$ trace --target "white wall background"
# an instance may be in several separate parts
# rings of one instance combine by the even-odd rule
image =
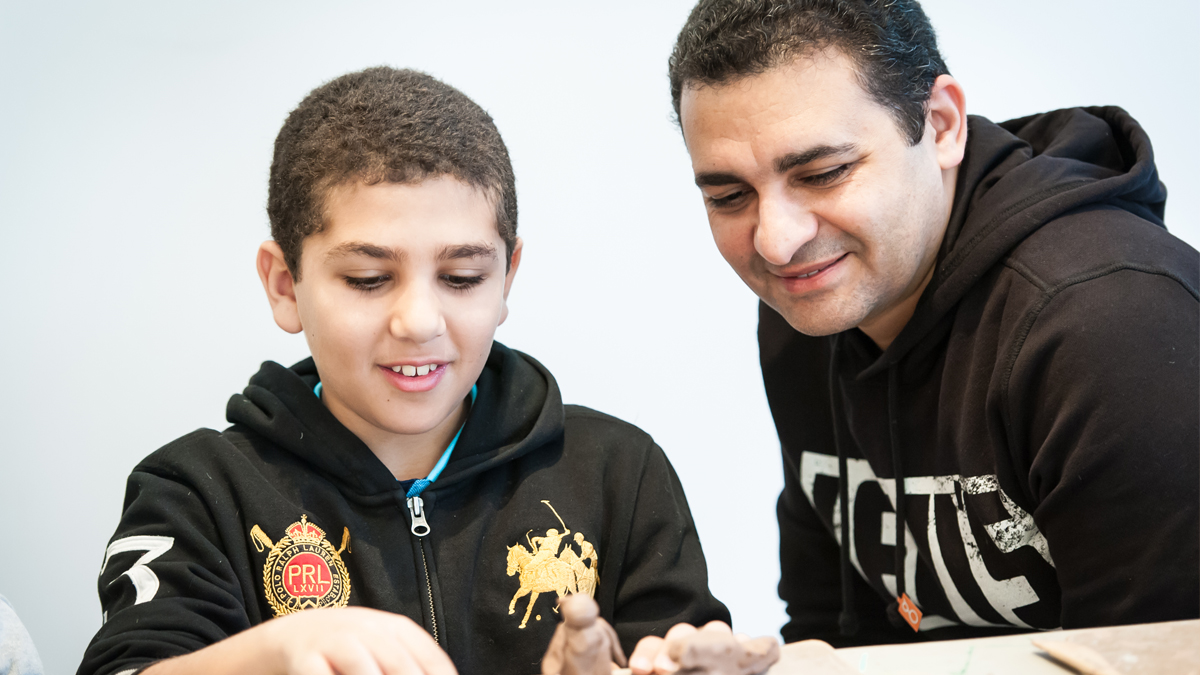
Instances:
[[[266,358],[290,364],[306,355],[304,342],[275,328],[253,268],[254,248],[266,237],[265,188],[273,138],[285,115],[312,87],[345,72],[380,63],[423,69],[460,88],[494,115],[514,158],[526,252],[501,341],[536,355],[556,373],[566,398],[627,418],[651,432],[671,456],[687,488],[709,559],[713,588],[730,605],[739,629],[774,634],[785,617],[773,590],[778,576],[773,504],[781,482],[777,445],[757,370],[755,299],[724,264],[711,242],[684,147],[671,121],[664,63],[692,0],[590,3],[400,2],[0,2],[0,550],[0,588],[24,618],[51,673],[72,673],[101,617],[94,584],[104,547],[119,517],[125,477],[140,457],[197,426],[222,427],[225,401]],[[1132,6],[1112,0],[1012,0],[1002,4],[927,0],[950,69],[965,83],[970,110],[996,120],[1076,104],[1121,104],[1141,120],[1155,141],[1162,177],[1172,190],[1166,221],[1180,237],[1200,245],[1198,82],[1194,43],[1200,7],[1190,0],[1156,0]]]

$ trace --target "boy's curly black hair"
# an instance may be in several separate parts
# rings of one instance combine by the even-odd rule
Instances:
[[[413,183],[446,174],[480,190],[494,204],[497,229],[506,246],[509,265],[516,239],[517,209],[514,176],[508,152],[490,116],[464,94],[429,75],[413,70],[376,67],[341,76],[313,90],[288,116],[276,139],[270,174],[267,209],[273,237],[283,251],[290,273],[299,282],[302,244],[307,237],[323,230],[325,199],[332,188],[352,182],[375,183]]]

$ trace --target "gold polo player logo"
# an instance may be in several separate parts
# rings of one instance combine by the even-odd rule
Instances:
[[[563,540],[572,533],[548,500],[541,500],[550,509],[563,527],[562,533],[553,528],[547,530],[545,536],[530,538],[527,531],[526,538],[530,545],[529,550],[519,543],[508,548],[507,563],[508,577],[519,573],[520,587],[510,602],[508,614],[514,614],[517,601],[527,595],[531,595],[519,628],[525,628],[540,593],[555,592],[560,599],[567,594],[584,593],[592,597],[598,584],[598,556],[593,545],[585,540],[584,535],[578,531],[574,535],[574,542],[580,547],[577,554],[569,540],[560,554],[559,550]],[[553,609],[557,613],[557,605]]]
[[[347,605],[351,588],[349,574],[339,554],[349,549],[349,528],[345,528],[340,549],[334,549],[322,529],[309,522],[305,513],[300,520],[287,528],[285,536],[274,544],[257,524],[252,527],[251,536],[258,551],[270,550],[263,568],[264,588],[266,598],[277,617],[312,608],[329,607],[343,607]]]

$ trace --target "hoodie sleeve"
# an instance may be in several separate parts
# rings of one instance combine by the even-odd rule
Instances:
[[[1062,592],[1062,628],[1071,628],[1195,618],[1200,614],[1200,517],[1200,431],[1200,372],[1198,366],[1200,313],[1194,284],[1168,274],[1128,268],[1082,278],[1053,295],[1036,317],[1013,363],[1006,399],[1015,465],[1030,467],[1027,487],[1035,521],[1047,539]]]
[[[146,471],[144,466],[134,471],[128,480],[123,515],[103,559],[98,584],[104,623],[86,650],[78,675],[110,675],[135,672],[159,660],[191,653],[250,626],[240,585],[222,548],[218,531],[198,492],[177,477]]]
[[[715,620],[730,622],[730,612],[709,591],[706,562],[681,483],[662,450],[652,443],[638,488],[622,573],[615,600],[614,625],[626,654],[630,654],[640,638],[649,635],[663,636],[671,626],[681,622],[699,625]]]

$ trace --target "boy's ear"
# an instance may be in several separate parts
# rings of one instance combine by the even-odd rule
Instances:
[[[258,250],[256,263],[258,274],[263,285],[277,325],[288,333],[300,333],[303,329],[298,310],[294,279],[286,264],[283,252],[279,245],[272,239],[263,243]]]
[[[520,262],[523,245],[523,241],[518,237],[515,243],[507,273],[505,279],[503,295],[503,306],[498,325],[503,324],[508,315],[507,298],[511,289],[512,284]]]

